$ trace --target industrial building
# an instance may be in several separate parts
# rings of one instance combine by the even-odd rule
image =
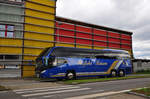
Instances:
[[[1,0],[0,3],[0,65],[16,65],[20,66],[21,70],[21,77],[29,77],[34,76],[35,72],[35,60],[43,49],[47,47],[59,46],[72,47],[82,48],[97,49],[103,49],[107,48],[116,49],[123,49],[128,51],[133,57],[132,48],[132,32],[106,27],[88,23],[61,17],[56,16],[56,0]]]

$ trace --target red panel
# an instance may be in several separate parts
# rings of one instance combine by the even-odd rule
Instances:
[[[108,41],[111,42],[116,42],[120,43],[120,39],[114,38],[108,38]]]
[[[130,44],[131,44],[131,41],[127,40],[121,40],[121,43]]]
[[[56,41],[61,42],[74,43],[74,38],[65,37],[57,36],[56,37]]]
[[[61,23],[60,21],[58,25],[58,22],[56,22],[56,27],[58,27],[66,29],[74,29],[74,25],[73,24]]]
[[[89,27],[87,27],[77,26],[76,29],[78,31],[87,32],[91,33],[92,31],[93,30]]]
[[[76,39],[76,43],[81,44],[85,44],[92,45],[92,41],[90,40],[78,39]]]
[[[129,35],[122,34],[121,36],[124,40],[125,39],[131,40],[131,36]]]
[[[94,45],[99,46],[106,47],[107,45],[107,43],[106,42],[94,41]]]
[[[131,49],[131,46],[129,45],[122,45],[121,47],[125,49]]]
[[[108,32],[108,36],[119,38],[120,38],[120,34],[118,33],[116,33]]]
[[[107,37],[103,36],[98,36],[94,35],[94,39],[97,40],[107,41]]]
[[[120,44],[110,43],[109,42],[109,47],[114,48],[120,48]]]
[[[107,32],[102,30],[94,29],[94,34],[107,35]]]
[[[56,34],[67,36],[74,36],[74,32],[73,31],[69,31],[61,29],[57,29],[56,32]]]
[[[88,34],[77,32],[76,35],[76,37],[87,38],[92,39],[92,34]]]

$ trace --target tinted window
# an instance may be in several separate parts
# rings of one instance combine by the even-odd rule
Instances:
[[[97,59],[100,59],[98,58],[103,59],[117,59],[117,57],[115,56],[96,56]]]
[[[40,53],[39,57],[44,56],[45,56],[50,52],[51,48],[46,48]]]
[[[51,55],[53,56],[60,57],[95,57],[100,56],[104,58],[111,58],[124,57],[129,58],[130,56],[127,51],[124,51],[120,50],[122,51],[114,50],[99,50],[91,49],[93,50],[87,49],[73,48],[57,47],[59,48],[55,48]]]
[[[19,56],[17,55],[5,55],[5,59],[19,59]]]
[[[70,48],[65,48],[61,47],[59,48],[55,48],[55,49],[52,53],[51,55],[53,56],[62,57],[74,57],[72,56],[81,57],[88,57],[95,56],[95,53],[101,53],[101,51],[90,50],[86,49]]]
[[[0,59],[3,59],[3,55],[0,55]]]

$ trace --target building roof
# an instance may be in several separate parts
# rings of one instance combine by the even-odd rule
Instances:
[[[150,62],[150,59],[134,59],[131,61],[135,62],[139,61],[144,62]]]
[[[102,26],[94,24],[89,23],[76,20],[71,19],[58,16],[56,16],[56,21],[58,21],[70,23],[74,24],[81,25],[85,26],[90,27],[101,29],[109,31],[117,32],[125,34],[132,35],[133,33],[129,31],[122,30],[108,27],[104,26]]]

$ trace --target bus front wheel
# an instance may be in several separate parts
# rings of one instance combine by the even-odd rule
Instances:
[[[76,72],[69,71],[71,72],[67,72],[66,77],[67,80],[71,80],[76,78],[75,73]]]
[[[112,70],[111,73],[111,77],[117,77],[117,72],[114,70]]]

